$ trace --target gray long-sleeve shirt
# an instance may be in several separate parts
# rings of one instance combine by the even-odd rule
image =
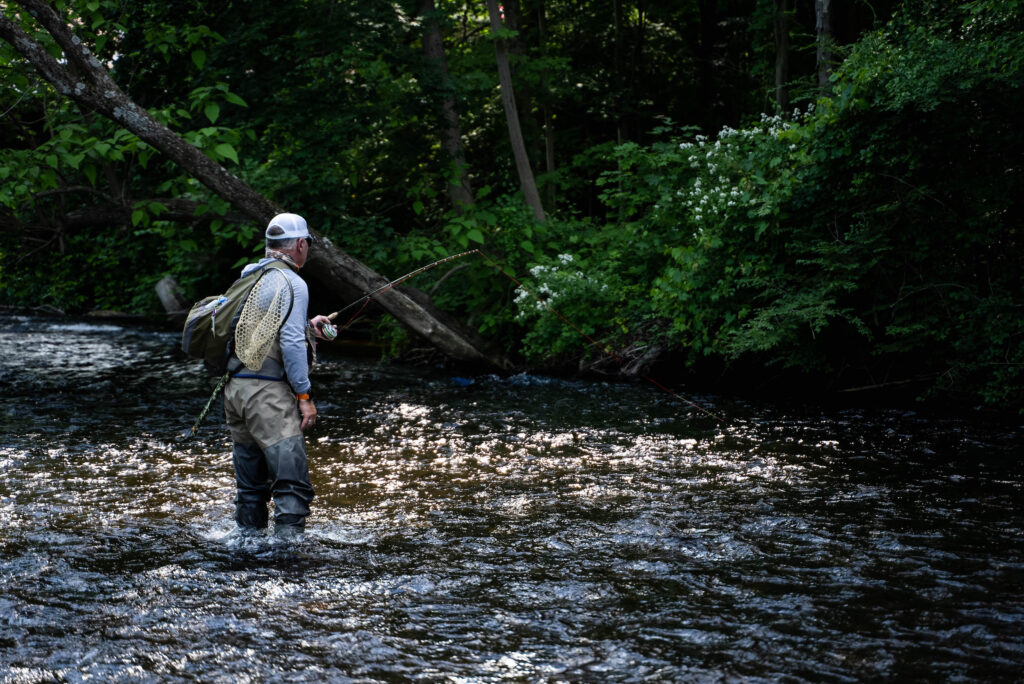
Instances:
[[[286,268],[279,271],[290,282],[293,299],[290,313],[281,328],[278,337],[280,345],[284,370],[287,380],[296,394],[308,393],[311,388],[306,348],[306,329],[308,318],[307,314],[309,300],[308,287],[299,275],[290,268]],[[240,275],[244,276],[274,260],[268,257],[246,266]],[[260,372],[262,374],[272,371],[268,366],[277,362],[268,358]]]

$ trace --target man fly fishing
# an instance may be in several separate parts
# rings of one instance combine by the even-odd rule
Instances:
[[[242,269],[242,278],[262,269],[266,270],[250,294],[236,328],[236,347],[227,364],[231,376],[224,389],[224,414],[233,441],[233,461],[236,478],[235,519],[242,532],[261,532],[268,527],[268,503],[272,497],[275,505],[274,534],[283,538],[294,538],[303,532],[314,492],[310,482],[303,432],[316,424],[317,410],[311,396],[309,369],[316,338],[327,339],[320,329],[330,321],[323,315],[307,321],[308,287],[298,273],[306,262],[313,239],[303,216],[287,213],[273,217],[265,232],[265,258]]]

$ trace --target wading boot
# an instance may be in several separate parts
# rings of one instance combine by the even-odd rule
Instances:
[[[305,524],[305,516],[285,514],[275,515],[274,536],[279,539],[287,541],[293,541],[301,539],[304,532]]]

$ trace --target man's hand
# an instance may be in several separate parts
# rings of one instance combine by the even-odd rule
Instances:
[[[300,429],[304,431],[315,425],[317,414],[317,410],[312,400],[310,399],[306,399],[302,400],[299,400],[299,408],[302,418],[300,426]]]
[[[323,326],[331,323],[330,319],[324,315],[318,315],[311,319],[309,322],[313,329],[315,336],[320,339],[327,340],[331,339],[323,334]]]

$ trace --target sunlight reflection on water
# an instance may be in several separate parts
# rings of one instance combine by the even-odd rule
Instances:
[[[315,374],[323,420],[308,442],[316,498],[304,542],[238,536],[231,521],[233,489],[229,441],[220,418],[211,418],[195,441],[177,441],[207,398],[208,381],[174,352],[175,335],[102,325],[39,324],[29,319],[0,320],[0,375],[9,390],[0,400],[0,573],[0,680],[106,679],[405,680],[608,680],[621,681],[1013,678],[1024,663],[1024,517],[1018,504],[1023,485],[1020,430],[1013,426],[895,411],[792,410],[701,397],[731,419],[722,427],[647,387],[529,377],[478,377],[467,387],[436,373],[330,358]]]

